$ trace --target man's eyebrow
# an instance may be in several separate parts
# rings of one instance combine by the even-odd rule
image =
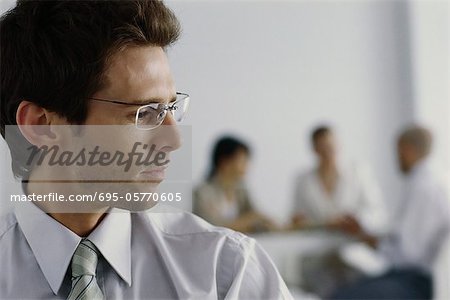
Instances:
[[[143,99],[137,99],[129,103],[132,104],[143,105],[157,103],[169,103],[173,102],[177,99],[177,95],[175,93],[167,102],[167,99],[162,98],[158,97]]]
[[[170,103],[174,102],[177,98],[178,93],[174,95],[173,95],[171,99],[172,100],[166,101],[161,97],[148,98],[144,100],[136,100],[132,101],[118,100],[106,99],[91,97],[88,99],[99,101],[113,103],[131,106],[140,106],[152,104],[163,104]]]

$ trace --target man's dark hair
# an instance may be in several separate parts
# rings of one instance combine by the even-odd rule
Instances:
[[[219,139],[216,143],[213,149],[211,157],[211,169],[208,178],[211,179],[215,176],[218,168],[220,164],[225,160],[233,156],[239,151],[243,151],[250,156],[250,149],[248,145],[244,142],[236,138],[229,136],[224,136]]]
[[[316,145],[317,141],[324,136],[332,132],[332,130],[329,126],[323,125],[317,127],[312,131],[311,138],[312,145]]]
[[[111,57],[129,45],[144,46],[151,45],[165,48],[177,40],[180,33],[180,25],[173,13],[159,0],[89,1],[40,1],[18,0],[16,7],[4,14],[0,20],[0,73],[1,85],[0,132],[5,137],[5,125],[16,125],[16,113],[21,100],[27,100],[56,113],[65,118],[72,124],[83,124],[87,115],[87,99],[107,84],[104,77]],[[17,155],[27,142],[22,140],[16,144],[7,140],[13,161],[13,171],[16,177],[24,177],[29,171],[20,165]]]

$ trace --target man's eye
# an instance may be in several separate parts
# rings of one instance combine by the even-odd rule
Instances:
[[[137,112],[137,117],[138,121],[146,121],[154,119],[158,113],[154,108],[148,107],[144,107]]]
[[[138,119],[142,119],[146,118],[149,114],[149,112],[144,110],[140,110],[142,111],[139,111],[137,115]]]

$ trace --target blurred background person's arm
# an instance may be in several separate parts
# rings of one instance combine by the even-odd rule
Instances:
[[[352,172],[352,179],[358,191],[354,213],[345,214],[331,222],[331,227],[342,231],[348,234],[368,241],[371,244],[375,243],[376,238],[385,234],[388,229],[388,220],[386,206],[380,189],[375,179],[367,166],[356,166]]]

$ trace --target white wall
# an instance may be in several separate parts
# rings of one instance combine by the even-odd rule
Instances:
[[[429,126],[435,134],[436,140],[435,158],[437,163],[444,164],[447,169],[450,167],[450,109],[449,86],[450,78],[449,73],[450,67],[449,26],[449,11],[450,7],[448,1],[413,1],[410,5],[409,16],[410,14],[412,60],[413,72],[413,84],[414,94],[415,118],[419,121]]]
[[[12,7],[16,1],[14,0],[0,0],[0,13],[2,13],[6,11]]]
[[[251,173],[248,180],[258,207],[281,220],[288,216],[293,178],[300,168],[313,164],[307,137],[312,126],[324,120],[336,126],[345,152],[349,157],[365,160],[371,163],[389,199],[395,199],[398,194],[398,182],[393,145],[394,136],[402,125],[411,120],[413,111],[410,92],[410,65],[406,2],[398,1],[214,1],[177,2],[169,2],[182,22],[184,33],[182,39],[172,50],[170,56],[179,89],[192,93],[192,104],[189,119],[193,129],[193,178],[198,181],[204,176],[208,166],[211,144],[221,133],[234,133],[250,141],[255,151]]]

